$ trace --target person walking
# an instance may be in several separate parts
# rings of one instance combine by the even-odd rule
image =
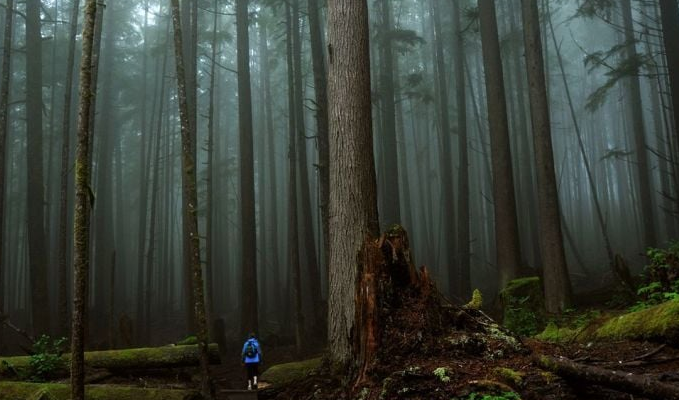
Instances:
[[[249,338],[244,343],[241,355],[242,364],[246,367],[248,390],[257,389],[258,381],[257,383],[259,365],[262,361],[262,350],[254,332],[249,334]]]

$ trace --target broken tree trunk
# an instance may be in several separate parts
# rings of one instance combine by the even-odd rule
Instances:
[[[538,356],[535,361],[537,365],[567,379],[594,385],[604,386],[609,388],[627,393],[641,396],[649,399],[666,400],[679,400],[679,387],[662,382],[648,375],[639,375],[621,371],[612,370],[581,364],[565,358],[556,358],[548,356]]]
[[[85,352],[85,365],[90,368],[107,369],[113,371],[124,371],[132,369],[157,369],[195,366],[199,365],[200,357],[200,349],[196,344],[186,346],[171,346],[151,348],[143,348]],[[26,356],[16,357],[0,358],[0,376],[12,377],[30,375],[30,357]],[[210,344],[209,349],[209,359],[212,364],[221,363],[217,344]],[[68,368],[70,356],[66,353],[63,357],[64,362],[59,370],[53,372],[56,377],[68,375]]]
[[[203,399],[198,392],[190,390],[183,390],[127,387],[116,385],[89,385],[85,387],[85,394],[87,399],[108,400],[193,400]],[[5,399],[27,400],[34,399],[67,400],[71,398],[70,385],[66,384],[53,384],[18,382],[0,382],[0,398]]]

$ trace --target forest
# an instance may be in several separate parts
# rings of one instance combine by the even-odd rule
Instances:
[[[624,399],[679,400],[679,4],[673,0],[0,0],[0,400],[87,400],[422,399],[461,400]]]

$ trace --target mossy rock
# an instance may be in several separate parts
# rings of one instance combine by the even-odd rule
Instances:
[[[284,386],[294,381],[305,378],[307,376],[313,371],[317,369],[321,366],[321,357],[301,361],[275,365],[269,368],[261,375],[260,380],[276,387]]]
[[[634,312],[610,318],[591,334],[586,335],[588,339],[605,340],[619,340],[623,339],[632,340],[648,340],[675,343],[679,340],[679,300],[672,300],[644,310]]]
[[[508,329],[520,335],[531,336],[538,332],[544,327],[545,322],[545,313],[544,300],[540,278],[536,277],[527,277],[510,281],[505,288],[500,292],[503,308],[503,325]]]
[[[114,385],[88,385],[85,389],[85,395],[88,400],[199,400],[203,398],[199,393],[189,390],[153,389],[119,386]],[[71,398],[71,392],[70,385],[50,383],[48,384],[20,382],[0,382],[0,399],[15,400],[67,400]]]
[[[679,300],[673,300],[642,310],[619,315],[602,316],[591,320],[586,326],[573,328],[565,327],[559,327],[552,323],[548,324],[544,331],[535,337],[538,339],[553,342],[566,342],[577,341],[581,342],[598,341],[633,340],[646,340],[670,343],[676,343],[679,339]]]

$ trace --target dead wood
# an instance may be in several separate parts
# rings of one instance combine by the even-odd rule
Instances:
[[[650,375],[642,375],[621,371],[612,370],[578,363],[563,357],[544,356],[535,357],[534,361],[540,367],[558,375],[568,380],[586,384],[604,386],[615,390],[656,400],[679,400],[679,387],[662,382]]]

